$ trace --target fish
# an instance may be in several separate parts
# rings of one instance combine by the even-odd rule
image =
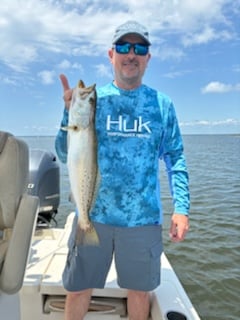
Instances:
[[[72,196],[78,211],[78,220],[76,234],[76,244],[91,245],[99,245],[99,239],[95,229],[89,218],[89,214],[94,205],[98,188],[99,180],[99,175],[97,159],[97,141],[95,125],[96,103],[96,84],[86,87],[83,81],[79,80],[78,84],[73,90],[69,111],[69,117],[68,126],[63,128],[63,129],[68,131],[67,138],[68,151],[67,158],[67,163],[71,193]]]

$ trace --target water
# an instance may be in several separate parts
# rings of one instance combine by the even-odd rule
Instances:
[[[164,229],[164,238],[165,252],[202,320],[240,320],[240,314],[239,298],[240,294],[240,274],[239,270],[240,262],[240,166],[240,135],[184,135],[185,152],[190,176],[191,206],[190,230],[185,241],[178,244],[170,243],[168,236],[168,231],[172,208],[165,171],[161,171],[163,205],[165,212]],[[61,201],[57,219],[59,228],[63,226],[67,215],[74,208],[68,203],[69,189],[68,177],[66,165],[60,164],[61,176]],[[49,150],[54,152],[54,137],[29,137],[23,138],[31,148],[37,148]]]

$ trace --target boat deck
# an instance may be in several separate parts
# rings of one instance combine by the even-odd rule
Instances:
[[[72,223],[73,213],[71,213],[68,218],[64,229],[41,229],[36,232],[30,254],[30,260],[26,271],[23,288],[20,293],[20,299],[21,319],[26,320],[58,320],[63,319],[64,304],[66,293],[62,285],[61,275],[65,264],[67,253],[67,242]],[[152,292],[152,305],[150,319],[155,320],[173,320],[177,319],[181,320],[200,320],[196,312],[167,259],[164,253],[161,259],[162,264],[161,277],[162,279],[160,287]],[[126,306],[127,290],[121,288],[117,285],[115,267],[113,261],[107,280],[106,285],[104,289],[94,289],[92,302],[88,313],[85,319],[127,319],[127,310]],[[174,313],[184,314],[185,318],[174,317]]]

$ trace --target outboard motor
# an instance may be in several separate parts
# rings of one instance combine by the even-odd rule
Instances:
[[[56,160],[56,156],[51,152],[43,150],[35,149],[30,149],[29,169],[30,173],[29,172],[28,194],[34,195],[39,197],[40,203],[39,211],[38,216],[37,227],[47,227],[51,226],[51,221],[53,221],[57,224],[55,217],[58,211],[58,207],[60,202],[60,171],[59,166]]]

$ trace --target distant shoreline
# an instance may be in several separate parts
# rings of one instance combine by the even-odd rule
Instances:
[[[187,133],[183,134],[182,132],[182,136],[233,136],[240,137],[240,133]],[[57,135],[16,135],[17,137],[22,138],[36,137],[47,138],[53,138]]]

